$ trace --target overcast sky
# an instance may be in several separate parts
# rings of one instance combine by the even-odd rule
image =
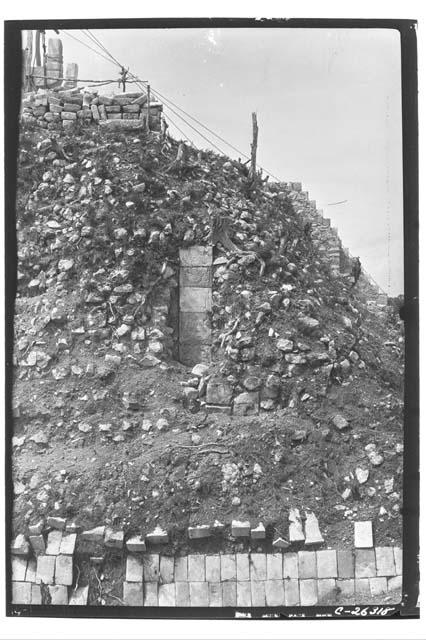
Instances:
[[[392,30],[354,29],[258,29],[93,30],[95,34],[115,57],[143,80],[149,80],[155,94],[155,88],[244,152],[250,153],[251,111],[257,111],[259,130],[258,163],[284,181],[299,181],[338,230],[343,243],[353,255],[359,255],[365,268],[385,291],[393,295],[403,292],[403,228],[400,51],[399,32]],[[117,77],[118,68],[62,33],[64,61],[79,63],[79,77],[86,79],[110,79]],[[200,147],[210,146],[184,123],[166,109],[182,130]],[[231,157],[239,156],[216,139],[212,138]],[[72,31],[73,35],[90,44],[81,31]],[[170,131],[181,139],[181,134],[170,124]],[[343,204],[329,205],[344,200]]]

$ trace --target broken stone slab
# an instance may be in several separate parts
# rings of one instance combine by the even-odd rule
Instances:
[[[34,524],[29,526],[28,529],[30,535],[38,535],[42,533],[44,527],[44,523],[43,519],[38,522]]]
[[[296,508],[292,508],[294,509],[290,509],[289,516],[290,525],[289,526],[289,538],[290,542],[303,542],[305,539],[302,522],[299,510]]]
[[[208,525],[200,525],[196,526],[188,527],[188,535],[189,539],[199,539],[206,538],[211,536],[211,527]]]
[[[266,530],[263,524],[264,523],[259,523],[257,527],[251,529],[250,532],[250,537],[253,539],[265,539],[266,537]]]
[[[18,534],[11,544],[10,550],[13,555],[27,556],[30,552],[30,546],[28,542],[23,534]]]
[[[129,552],[141,552],[146,551],[146,547],[145,540],[139,535],[135,535],[137,536],[133,536],[126,541],[126,546]]]
[[[88,599],[89,585],[79,587],[76,589],[71,591],[71,594],[69,600],[69,605],[74,606],[86,606]]]
[[[146,541],[152,544],[167,544],[169,540],[168,533],[159,526],[157,526],[153,532],[148,533],[145,537]]]
[[[24,581],[26,575],[28,562],[26,558],[20,556],[12,557],[12,581]]]
[[[122,549],[124,540],[124,531],[115,531],[109,528],[106,528],[105,533],[104,542],[106,547],[118,549]]]
[[[56,557],[55,570],[55,584],[65,585],[69,586],[72,585],[73,579],[73,561],[72,556],[66,555],[59,555]]]
[[[51,605],[68,605],[68,590],[67,586],[61,585],[49,585],[49,591],[51,599]]]
[[[53,584],[54,578],[56,557],[47,555],[41,555],[37,557],[36,583]]]
[[[105,531],[105,526],[99,526],[92,529],[81,532],[80,537],[80,541],[95,542],[103,542]]]
[[[232,536],[237,537],[250,537],[250,521],[244,521],[232,520],[231,527],[231,532]]]
[[[74,533],[66,535],[62,535],[62,538],[60,546],[59,553],[63,555],[73,555],[75,548],[77,535]]]
[[[305,529],[305,544],[307,545],[320,544],[324,542],[324,540],[321,534],[319,527],[318,520],[313,512],[306,512]]]
[[[372,521],[358,521],[354,523],[354,544],[355,548],[373,548],[373,538]]]
[[[197,378],[201,378],[207,375],[209,369],[208,365],[202,363],[198,363],[192,368],[191,373],[193,375],[199,377]]]

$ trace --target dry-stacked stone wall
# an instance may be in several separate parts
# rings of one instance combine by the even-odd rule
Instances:
[[[148,128],[154,131],[159,131],[161,123],[162,104],[158,102],[150,102],[148,107],[148,96],[142,92],[130,92],[112,95],[98,95],[97,90],[75,88],[66,90],[62,89],[39,89],[35,92],[24,94],[22,103],[21,118],[24,123],[32,123],[47,130],[72,129],[78,123],[84,126],[102,125],[121,128]]]

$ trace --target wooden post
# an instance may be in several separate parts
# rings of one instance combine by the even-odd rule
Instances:
[[[150,132],[150,86],[151,85],[147,84],[147,131]]]
[[[253,137],[253,141],[251,145],[251,164],[249,174],[249,179],[253,181],[256,176],[256,162],[257,148],[258,132],[257,117],[255,112],[252,113]]]
[[[40,30],[36,30],[35,39],[35,66],[41,67],[40,44]]]
[[[27,41],[25,61],[26,65],[25,70],[25,91],[30,91],[32,84],[32,80],[29,76],[31,75],[32,64],[33,46],[33,34],[32,30],[27,30]]]

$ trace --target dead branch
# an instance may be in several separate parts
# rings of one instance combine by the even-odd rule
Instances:
[[[237,318],[234,324],[230,330],[226,333],[219,336],[221,339],[221,348],[223,348],[225,342],[228,337],[234,333],[238,326],[240,321],[240,318]]]

